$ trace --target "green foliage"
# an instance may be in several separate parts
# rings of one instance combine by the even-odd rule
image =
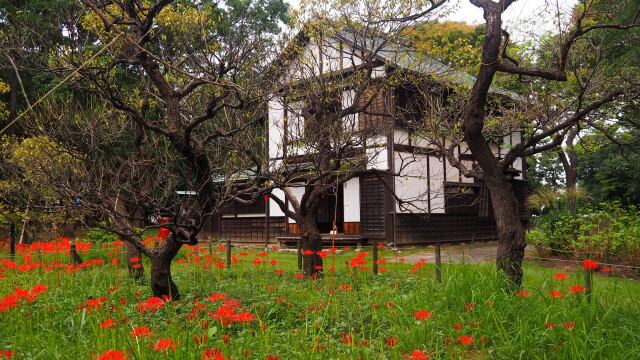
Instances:
[[[113,242],[116,238],[115,234],[97,227],[95,227],[90,229],[87,233],[86,237],[90,242],[98,244]]]
[[[363,271],[349,272],[344,263],[357,254],[348,250],[335,258],[336,272],[311,281],[295,279],[295,254],[269,252],[264,265],[253,265],[259,251],[243,249],[247,256],[234,253],[241,260],[229,270],[204,265],[206,256],[194,257],[184,250],[178,255],[183,261],[174,265],[174,278],[182,289],[183,299],[163,306],[156,312],[140,313],[138,305],[151,295],[148,288],[128,278],[126,268],[111,265],[105,249],[83,255],[84,260],[100,256],[106,263],[75,272],[57,271],[6,272],[7,278],[0,282],[0,295],[10,294],[16,286],[27,290],[40,283],[50,287],[34,301],[21,303],[19,307],[0,314],[0,320],[9,326],[0,327],[0,349],[14,351],[16,359],[95,359],[110,349],[117,349],[134,359],[202,359],[204,349],[219,348],[227,359],[265,359],[268,354],[278,355],[282,359],[403,359],[417,349],[423,350],[434,359],[605,359],[632,359],[640,356],[637,344],[640,286],[635,281],[596,276],[592,304],[587,303],[583,294],[571,294],[567,287],[582,282],[582,272],[567,271],[569,278],[564,283],[553,279],[554,271],[527,264],[524,282],[528,297],[518,297],[504,291],[492,265],[443,265],[443,283],[435,282],[433,264],[426,264],[416,273],[409,272],[410,265],[388,264],[388,272],[375,276]],[[254,314],[256,322],[224,326],[212,316],[222,302],[206,299],[218,292],[239,301],[243,310]],[[166,354],[151,350],[160,338],[170,338],[177,346]],[[135,338],[130,333],[137,326],[148,326],[152,336]],[[419,310],[429,310],[431,317],[419,322],[414,315]],[[276,275],[268,260],[276,260],[284,275]],[[551,298],[547,295],[553,288],[565,294],[564,298]],[[474,338],[472,345],[459,344],[462,335]],[[61,261],[57,254],[45,255],[44,262]],[[108,318],[114,321],[112,328],[103,328],[99,325]],[[192,339],[207,334],[206,344],[198,344]],[[82,310],[89,298],[99,305]],[[393,258],[391,251],[382,250],[381,257]],[[216,259],[225,257],[223,252],[214,250]],[[576,323],[571,330],[564,327],[564,322]],[[398,339],[391,347],[386,338]],[[544,323],[555,323],[555,328],[546,327]],[[349,343],[343,334],[347,334],[353,341]]]
[[[612,256],[635,263],[640,259],[640,212],[635,206],[623,207],[617,202],[603,203],[597,208],[589,207],[581,207],[576,215],[571,215],[564,207],[555,207],[534,219],[535,226],[527,235],[527,239],[530,244],[539,245],[561,250],[590,253],[595,257],[602,257],[604,252],[608,250]],[[576,255],[581,258],[585,255]]]

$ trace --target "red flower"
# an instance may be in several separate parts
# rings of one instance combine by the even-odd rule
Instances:
[[[261,264],[262,264],[262,262],[259,258],[255,258],[253,261],[253,264],[257,266]]]
[[[469,312],[473,310],[475,306],[475,304],[471,303],[469,303],[465,305],[465,311]]]
[[[174,351],[176,347],[176,345],[171,338],[160,338],[153,347],[153,350],[156,351],[161,352],[168,353],[169,350]]]
[[[266,360],[280,360],[280,356],[278,355],[272,355],[270,354],[266,356]]]
[[[460,331],[462,329],[463,325],[462,323],[455,323],[454,322],[453,327],[456,331]]]
[[[398,344],[399,340],[397,336],[389,336],[391,337],[386,337],[385,341],[388,347],[392,348],[396,346]]]
[[[601,270],[604,273],[609,273],[611,272],[611,268],[608,266],[603,266]]]
[[[430,312],[426,310],[420,310],[414,313],[415,317],[417,320],[422,321],[426,319],[429,319],[431,316]]]
[[[341,284],[340,286],[339,284],[339,289],[343,291],[350,291],[352,290],[352,286],[349,284]]]
[[[525,297],[529,297],[530,295],[530,293],[523,289],[521,290],[515,294],[518,297],[524,298]]]
[[[314,251],[309,249],[307,249],[303,251],[303,255],[307,256],[315,254],[314,253]]]
[[[554,278],[557,280],[563,281],[567,279],[568,277],[569,276],[565,273],[559,272],[554,275]]]
[[[107,320],[102,321],[100,325],[100,327],[104,329],[108,329],[112,328],[116,326],[116,322],[114,320],[110,319],[105,319]]]
[[[473,344],[474,340],[473,337],[467,336],[462,336],[458,338],[458,342],[463,345],[469,346]]]
[[[150,297],[146,299],[146,301],[137,305],[137,309],[139,312],[143,312],[150,311],[156,312],[159,310],[165,305],[165,301],[157,297]]]
[[[225,360],[225,358],[220,350],[219,350],[215,348],[210,348],[212,349],[207,349],[203,351],[202,356],[202,360]]]
[[[206,343],[208,338],[207,334],[202,334],[204,335],[193,337],[194,344],[195,343],[198,345],[202,345]]]
[[[295,279],[300,279],[304,278],[304,274],[300,273],[296,273],[294,276]]]
[[[551,329],[555,328],[556,325],[555,322],[545,322],[545,328],[551,328]]]
[[[407,359],[412,360],[428,360],[430,356],[423,352],[423,351],[415,349],[411,354],[406,354],[403,356]]]
[[[575,321],[570,322],[566,321],[564,322],[564,326],[567,330],[572,331],[574,329],[575,325]]]
[[[277,265],[278,263],[278,261],[274,259],[272,259],[271,261],[270,259],[270,264],[273,265]]]
[[[149,329],[148,326],[143,326],[141,327],[135,327],[131,333],[130,331],[131,336],[134,337],[149,337],[153,334],[152,333]]]
[[[258,254],[259,257],[267,257],[268,255],[268,253],[264,251],[260,252]]]
[[[586,270],[597,270],[599,265],[597,261],[589,259],[583,261],[583,268]]]
[[[353,340],[351,336],[347,333],[342,332],[340,336],[341,340],[342,343],[346,345],[351,345],[353,344]]]
[[[385,245],[383,244],[378,244],[376,245],[377,249],[384,249],[385,247]]]
[[[278,269],[274,271],[276,272],[275,273],[278,275],[284,275],[285,271],[283,270]]]
[[[315,270],[320,271],[324,268],[323,267],[322,265],[316,265],[314,268]]]
[[[549,294],[550,297],[555,298],[562,298],[564,296],[560,291],[556,290],[552,290]]]
[[[570,292],[571,292],[575,294],[585,292],[585,288],[578,284],[574,284],[569,288]]]
[[[108,350],[97,358],[97,360],[126,360],[126,356],[120,351],[116,350]]]

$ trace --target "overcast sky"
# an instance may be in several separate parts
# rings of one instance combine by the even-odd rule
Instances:
[[[516,0],[503,15],[503,19],[506,29],[511,32],[513,36],[519,40],[522,40],[530,36],[537,36],[545,32],[552,31],[557,31],[557,10],[559,7],[561,16],[566,19],[576,0]],[[481,9],[474,6],[467,0],[453,0],[457,4],[454,11],[445,17],[448,19],[465,22],[473,24],[478,24],[484,22]]]

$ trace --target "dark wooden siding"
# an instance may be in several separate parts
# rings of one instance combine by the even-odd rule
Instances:
[[[385,233],[385,187],[381,180],[375,175],[364,175],[360,177],[360,198],[361,204],[360,208],[361,226],[361,233],[364,235],[379,235]]]
[[[442,241],[450,242],[455,241],[463,242],[495,240],[497,237],[494,221],[484,221],[480,219],[475,215],[461,215],[439,214],[424,215],[410,214],[396,214],[396,243],[398,246],[424,244]]]
[[[248,245],[261,245],[265,243],[265,217],[223,217],[221,220],[221,237],[223,241],[229,239],[234,243]],[[269,243],[275,243],[277,237],[285,234],[285,221],[284,217],[271,217],[269,221]]]

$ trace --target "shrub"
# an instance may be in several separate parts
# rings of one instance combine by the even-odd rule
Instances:
[[[87,234],[87,238],[90,242],[97,243],[97,244],[111,242],[115,240],[116,238],[115,234],[97,227],[94,227],[89,230]]]

